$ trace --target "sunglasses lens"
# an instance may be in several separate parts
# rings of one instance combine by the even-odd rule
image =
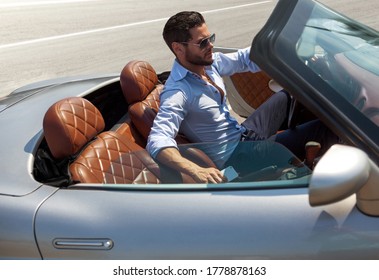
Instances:
[[[214,43],[215,39],[215,34],[212,34],[210,37],[206,38],[205,38],[200,42],[199,47],[202,49],[206,48],[210,43]]]
[[[212,34],[210,38],[209,39],[211,43],[214,43],[215,41],[215,34]]]

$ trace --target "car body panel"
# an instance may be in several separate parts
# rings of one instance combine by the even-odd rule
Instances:
[[[379,258],[379,224],[376,218],[364,216],[356,209],[354,196],[335,204],[314,208],[309,207],[307,189],[218,191],[162,191],[127,191],[122,189],[118,191],[102,190],[95,191],[66,189],[59,191],[43,204],[36,219],[36,234],[43,258],[132,259],[249,259],[275,258],[284,259],[315,259],[352,258],[351,251],[356,252],[354,259]],[[52,240],[62,241],[82,241],[111,240],[114,246],[109,250],[104,248],[89,250],[82,248],[56,248]],[[361,234],[359,241],[351,242],[357,238],[356,234]],[[359,218],[359,223],[354,222]]]
[[[0,195],[0,258],[13,259],[40,259],[41,257],[35,238],[34,220],[39,207],[47,198],[57,191],[57,188],[49,186],[42,186],[33,192],[23,196],[10,196]]]

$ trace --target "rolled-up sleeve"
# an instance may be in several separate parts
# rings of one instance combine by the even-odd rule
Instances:
[[[249,57],[250,53],[250,48],[245,48],[232,53],[222,54],[224,53],[215,53],[213,66],[217,69],[218,73],[222,76],[228,76],[232,75],[236,73],[246,72],[250,71],[251,72],[259,72],[260,68],[252,61],[251,61]]]

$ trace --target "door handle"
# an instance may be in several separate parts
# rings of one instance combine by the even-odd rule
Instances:
[[[91,239],[81,238],[58,238],[53,240],[53,246],[58,249],[75,249],[96,250],[109,250],[113,248],[114,244],[114,242],[110,239],[95,239],[89,238]]]

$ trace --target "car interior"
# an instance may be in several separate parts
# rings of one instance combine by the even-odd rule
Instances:
[[[153,160],[144,148],[159,105],[159,95],[163,86],[155,71],[149,63],[142,61],[130,61],[121,72],[119,85],[114,85],[93,92],[85,98],[79,97],[72,97],[61,100],[52,105],[46,113],[43,122],[44,138],[36,155],[34,170],[34,176],[39,181],[59,186],[65,186],[75,183],[126,184],[190,183],[195,183],[192,178],[185,174],[181,174],[160,164]],[[181,151],[184,156],[204,167],[215,167],[215,165],[205,153],[193,147],[186,148],[185,144],[190,142],[182,135],[178,135],[177,139],[178,143],[184,144]]]
[[[158,75],[149,62],[133,60],[126,64],[121,73],[119,81],[97,88],[84,97],[71,97],[60,100],[51,106],[44,116],[43,125],[44,137],[35,155],[34,168],[34,176],[37,181],[55,186],[65,187],[75,184],[168,184],[179,183],[192,184],[196,183],[191,177],[170,168],[152,159],[145,149],[147,139],[159,106],[159,97],[169,73],[165,72]],[[251,78],[251,73],[236,74],[230,78],[237,91],[249,92],[256,91],[259,97],[253,103],[247,101],[252,108],[256,108],[274,93],[269,87],[270,76],[260,71],[257,76]],[[181,133],[176,138],[181,155],[203,167],[217,167],[200,147],[192,143]],[[241,182],[283,179],[283,173],[292,178],[291,171],[271,166],[235,180]],[[308,166],[313,163],[319,149],[318,145],[306,147],[312,159],[306,158],[304,162]],[[302,161],[295,161],[299,163],[293,169],[302,169],[304,165]],[[253,89],[247,85],[249,80],[255,82]]]

